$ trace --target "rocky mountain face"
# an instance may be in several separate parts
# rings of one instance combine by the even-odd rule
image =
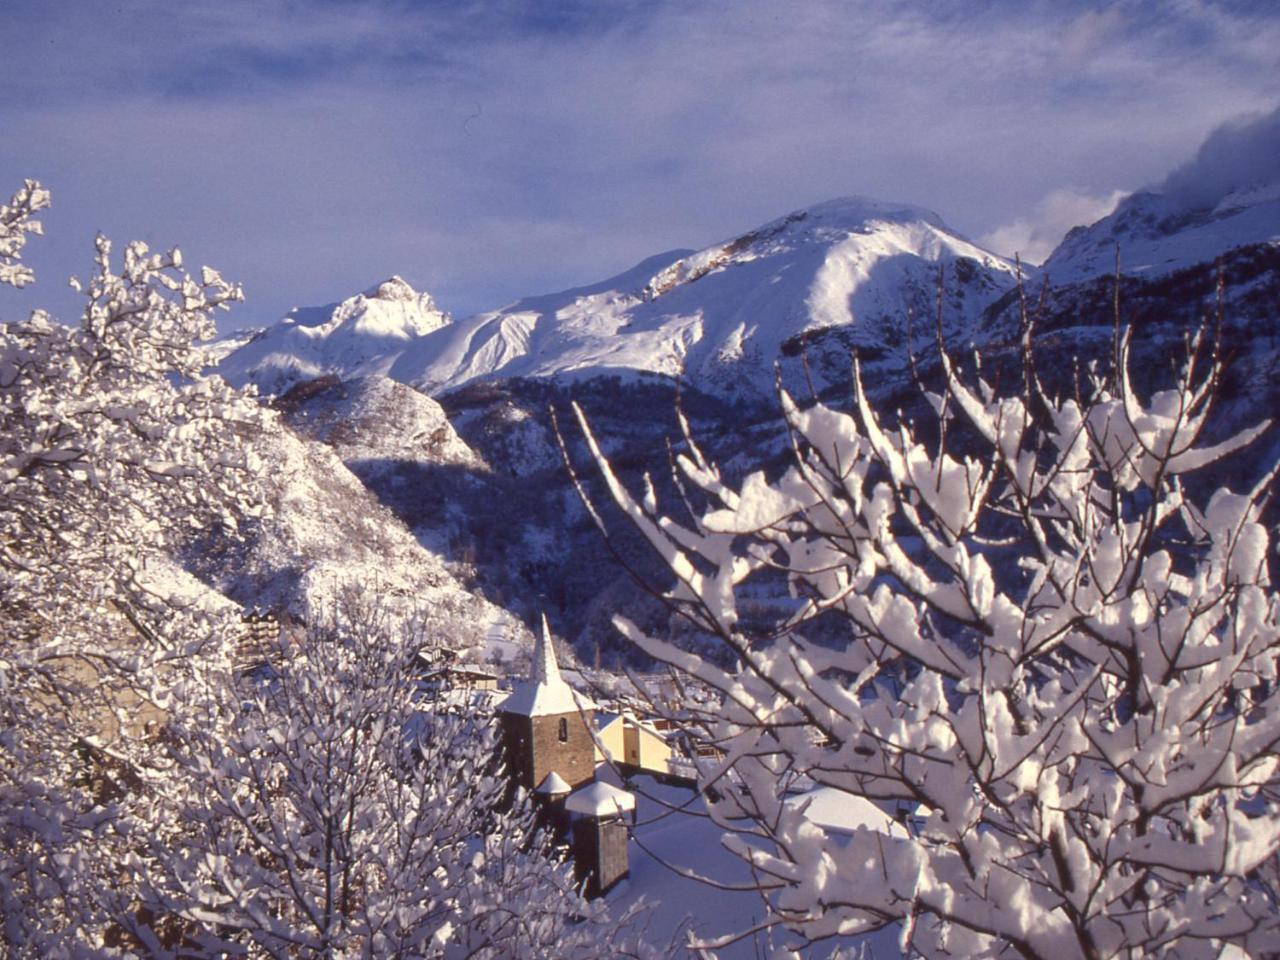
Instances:
[[[182,554],[186,567],[222,594],[250,609],[263,609],[302,619],[324,617],[349,590],[383,604],[391,615],[420,620],[428,641],[457,649],[473,649],[479,657],[491,627],[519,635],[526,633],[504,610],[486,601],[455,575],[446,560],[416,540],[404,523],[345,465],[331,444],[310,439],[277,421],[255,439],[263,464],[270,515],[248,527],[244,543],[229,541],[214,530],[192,540]],[[429,442],[413,449],[416,456],[440,450]]]
[[[218,369],[228,381],[238,386],[254,382],[264,394],[280,394],[296,382],[333,374],[343,379],[385,371],[391,360],[407,342],[449,324],[450,316],[440,311],[429,294],[416,292],[405,280],[394,276],[372,288],[336,304],[319,307],[297,308],[277,323],[257,333],[225,354]],[[216,343],[212,355],[223,352]]]
[[[438,559],[413,575],[455,585],[483,597],[456,615],[484,619],[500,608],[529,624],[545,610],[557,632],[574,639],[583,658],[618,663],[628,658],[608,621],[618,611],[657,630],[677,630],[647,587],[662,588],[661,575],[623,519],[604,511],[616,542],[606,545],[572,489],[552,423],[553,410],[565,426],[571,401],[582,405],[625,483],[639,485],[648,471],[666,503],[679,503],[667,466],[669,440],[678,448],[677,401],[702,446],[732,474],[786,458],[773,396],[775,363],[795,394],[848,397],[851,351],[858,351],[868,389],[883,408],[910,412],[921,404],[909,372],[909,345],[925,378],[936,375],[934,338],[941,276],[941,333],[950,350],[977,350],[988,373],[1020,377],[1023,293],[1036,322],[1035,355],[1049,385],[1068,390],[1083,365],[1108,354],[1113,337],[1116,246],[1121,251],[1120,322],[1133,326],[1138,388],[1153,389],[1165,380],[1190,328],[1221,313],[1221,345],[1233,359],[1222,387],[1222,429],[1251,421],[1280,402],[1277,342],[1280,325],[1280,189],[1256,184],[1194,211],[1153,193],[1136,194],[1099,223],[1072,231],[1041,270],[1031,272],[1020,292],[1014,265],[961,239],[927,211],[851,197],[797,212],[704,251],[664,253],[599,284],[522,300],[496,311],[449,323],[427,296],[387,284],[335,307],[295,312],[223,361],[231,376],[273,393],[289,427],[321,448],[289,453],[291,467],[313,476],[290,485],[301,507],[332,527],[322,542],[272,540],[277,556],[314,554],[321,569],[353,563],[375,581],[379,558],[414,549]],[[599,504],[606,503],[574,425],[563,430],[568,452]],[[399,523],[395,535],[363,532],[359,515],[368,511]],[[335,542],[358,545],[359,560],[344,559]],[[630,574],[617,563],[615,552],[634,563]],[[1271,461],[1280,449],[1269,437]]]

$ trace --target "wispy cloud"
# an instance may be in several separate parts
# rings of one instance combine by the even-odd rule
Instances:
[[[988,249],[1008,257],[1018,256],[1025,262],[1038,265],[1046,259],[1068,231],[1075,226],[1090,224],[1112,212],[1120,201],[1127,195],[1125,191],[1115,190],[1101,196],[1075,187],[1064,187],[1052,191],[1034,205],[1028,213],[981,236],[978,241]]]
[[[1280,102],[1280,12],[1207,3],[999,4],[740,0],[734,3],[576,2],[571,4],[222,0],[216,3],[19,3],[7,18],[25,26],[25,41],[10,50],[11,93],[0,106],[0,169],[45,178],[56,191],[43,253],[47,280],[87,263],[87,229],[187,244],[189,252],[244,280],[252,297],[244,319],[268,320],[294,302],[337,298],[396,271],[429,288],[445,306],[464,313],[531,291],[597,279],[661,249],[713,242],[799,206],[851,191],[929,205],[963,232],[1042,250],[1071,219],[1104,207],[1116,193],[1161,180],[1227,118]]]

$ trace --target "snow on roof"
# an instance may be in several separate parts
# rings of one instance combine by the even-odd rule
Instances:
[[[646,775],[635,776],[638,822],[632,832],[639,842],[630,847],[630,877],[607,894],[605,900],[612,911],[621,912],[643,901],[646,907],[645,938],[654,944],[666,944],[675,936],[682,943],[687,930],[702,938],[715,938],[757,928],[766,918],[752,869],[722,845],[723,829],[714,822],[696,791],[664,783]],[[842,947],[852,956],[864,955],[884,960],[903,956],[897,944],[900,928],[895,923],[866,936],[834,938],[829,947]],[[755,960],[769,954],[764,935],[744,937],[715,952],[719,960]],[[775,945],[786,944],[805,956],[805,947],[785,930],[775,929],[769,936]],[[692,875],[706,877],[711,883],[697,881]]]
[[[831,832],[842,833],[852,833],[860,827],[890,835],[906,836],[905,828],[886,812],[867,799],[853,795],[832,787],[820,787],[786,800],[789,805],[798,806],[805,805],[804,814],[811,822]]]
[[[535,789],[535,793],[552,796],[557,796],[570,793],[573,788],[553,769]]]
[[[468,663],[451,663],[436,667],[428,672],[428,676],[442,676],[450,674],[460,674],[491,679],[497,679],[499,674],[495,671],[484,666]]]
[[[596,724],[597,731],[603,731],[611,725],[623,720],[622,715],[597,709],[594,717]]]
[[[596,763],[594,773],[594,780],[625,790],[626,784],[623,777],[612,762],[603,760]]]
[[[570,796],[565,805],[568,811],[591,816],[603,816],[636,809],[636,800],[633,794],[600,781],[596,781],[582,788]]]
[[[533,675],[529,680],[521,681],[502,707],[503,712],[532,717],[571,713],[595,708],[595,704],[588,698],[574,691],[561,676],[551,640],[549,629],[544,615],[542,621],[542,630],[537,639],[533,656]]]
[[[490,711],[506,709],[503,705],[510,696],[505,691],[480,689],[463,687],[454,687],[446,689],[427,689],[423,691],[425,695],[420,702],[423,708],[431,711],[468,710]]]

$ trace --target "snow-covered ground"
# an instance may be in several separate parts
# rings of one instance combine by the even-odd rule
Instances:
[[[757,892],[723,888],[749,886],[753,882],[748,868],[720,844],[721,830],[705,815],[705,808],[694,791],[657,783],[651,777],[637,777],[634,781],[638,801],[636,835],[630,846],[630,876],[607,895],[608,902],[618,910],[642,901],[652,904],[648,922],[649,941],[662,945],[689,929],[703,939],[752,930],[760,925],[767,912]],[[866,957],[881,960],[900,957],[896,929],[883,930],[843,945],[863,944]],[[768,954],[766,933],[754,938],[748,936],[717,951],[723,960],[752,960]],[[827,943],[811,949],[813,957],[827,957],[837,944]],[[692,878],[692,873],[724,885],[719,887]],[[787,942],[783,931],[774,942]]]

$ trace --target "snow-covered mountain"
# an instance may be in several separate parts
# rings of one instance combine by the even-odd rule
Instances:
[[[542,612],[587,655],[622,658],[610,620],[620,611],[659,630],[663,610],[616,567],[568,482],[547,410],[581,402],[627,483],[662,459],[665,439],[675,434],[673,376],[684,374],[681,404],[703,446],[732,473],[786,458],[772,395],[774,362],[781,357],[784,377],[801,377],[800,353],[819,388],[847,389],[850,349],[858,349],[874,402],[912,414],[924,401],[905,373],[907,317],[914,316],[921,374],[937,376],[932,340],[941,266],[944,334],[953,348],[976,344],[991,375],[1021,376],[1016,267],[957,236],[929,211],[849,197],[802,210],[703,251],[669,251],[599,283],[521,301],[450,324],[429,298],[396,281],[334,307],[299,311],[230,353],[221,370],[273,393],[290,426],[321,449],[284,458],[276,468],[298,508],[285,528],[260,541],[245,571],[261,590],[272,568],[286,571],[266,585],[294,598],[321,595],[328,572],[354,568],[373,583],[394,569],[397,593],[432,595],[417,584],[439,583],[453,612],[473,603],[464,590],[475,589],[529,623]],[[1214,309],[1218,257],[1226,270],[1224,345],[1238,359],[1223,386],[1227,425],[1250,422],[1280,396],[1276,331],[1280,190],[1239,190],[1196,212],[1155,194],[1136,194],[1100,223],[1072,231],[1044,268],[1049,282],[1035,341],[1041,372],[1054,389],[1067,389],[1078,360],[1105,359],[1111,343],[1114,249],[1121,244],[1124,322],[1134,325],[1137,375],[1142,389],[1155,389],[1188,328]],[[569,452],[593,483],[579,438],[570,435]],[[488,606],[457,615],[460,622],[492,617]],[[628,556],[644,556],[642,545],[623,543]]]
[[[362,484],[408,524],[415,539],[431,551],[446,556],[471,525],[460,505],[464,502],[485,502],[484,496],[475,494],[486,487],[492,473],[485,460],[460,438],[439,403],[408,386],[377,375],[345,381],[327,377],[298,384],[274,403],[297,434],[329,447]]]
[[[1077,365],[1094,360],[1110,363],[1117,302],[1120,322],[1133,331],[1130,371],[1140,390],[1152,391],[1169,386],[1170,366],[1184,358],[1186,335],[1208,321],[1216,332],[1218,350],[1229,360],[1219,390],[1213,429],[1228,432],[1256,423],[1262,411],[1276,409],[1280,392],[1280,179],[1221,189],[1195,200],[1186,198],[1196,191],[1140,192],[1123,201],[1113,213],[1090,226],[1074,228],[1041,268],[1049,286],[1035,306],[1036,346],[1041,372],[1065,391]],[[1022,322],[1017,297],[1006,296],[992,305],[983,321],[988,336],[983,363],[1021,363],[1017,334]],[[1280,441],[1269,437],[1253,450],[1263,461],[1280,450]],[[1121,273],[1118,298],[1114,278],[1118,250]],[[1234,462],[1227,470],[1249,471]]]
[[[1211,261],[1232,250],[1258,244],[1280,244],[1280,181],[1235,189],[1210,207],[1192,208],[1162,193],[1139,192],[1124,200],[1113,213],[1094,224],[1073,229],[1045,263],[1042,270],[1055,287],[1114,272],[1118,248],[1122,272],[1133,275],[1158,276]]]
[[[949,335],[969,339],[984,307],[1016,283],[1015,265],[952,233],[935,214],[919,208],[848,197],[801,210],[725,242],[691,254],[675,253],[653,258],[623,274],[593,286],[524,299],[497,311],[478,315],[413,341],[390,368],[391,376],[435,395],[477,380],[516,377],[573,377],[640,372],[686,377],[703,390],[723,396],[771,397],[775,361],[802,348],[821,353],[826,342],[839,354],[838,375],[847,376],[848,349],[857,346],[867,360],[899,365],[904,359],[907,314],[926,317],[925,328],[931,330],[939,266],[947,276],[946,322]]]
[[[429,298],[395,280],[335,307],[299,310],[228,355],[220,369],[233,383],[256,382],[264,392],[278,393],[299,380],[333,373],[342,379],[382,372],[434,396],[485,379],[651,374],[672,378],[681,374],[704,391],[726,397],[771,398],[775,362],[805,350],[818,379],[847,379],[849,349],[857,347],[866,363],[900,370],[905,362],[907,317],[914,314],[931,337],[939,267],[946,275],[946,333],[964,343],[973,339],[983,308],[1016,284],[1015,266],[950,231],[934,213],[915,207],[850,196],[799,211],[698,252],[678,251],[652,257],[627,272],[589,286],[523,299],[504,308],[450,324]]]
[[[447,325],[451,318],[439,309],[430,294],[418,292],[397,275],[339,304],[295,309],[282,320],[255,335],[226,354],[219,365],[219,372],[235,386],[253,382],[265,393],[279,393],[298,381],[333,374],[346,378],[382,372],[409,341]],[[220,343],[211,344],[211,359],[218,359]]]
[[[548,415],[550,406],[563,410],[571,399],[584,405],[626,482],[632,483],[669,436],[678,434],[673,383],[659,378],[640,380],[621,390],[607,377],[560,385],[553,379],[516,379],[473,383],[436,401],[384,376],[341,382],[329,377],[298,385],[274,402],[292,429],[331,456],[335,453],[375,499],[403,522],[418,543],[443,560],[450,576],[530,625],[545,613],[558,633],[572,638],[581,656],[618,665],[628,659],[611,618],[620,611],[636,622],[665,623],[666,610],[619,569],[570,483]],[[737,409],[686,388],[681,407],[711,456],[751,442],[754,456],[769,448],[745,432]],[[367,497],[346,497],[343,517],[324,514],[337,540],[370,538],[351,529],[371,506]],[[579,435],[566,436],[570,451],[596,499],[608,496],[587,468],[588,455]],[[643,547],[633,535],[619,531],[624,548],[643,558]],[[678,496],[662,471],[656,481],[663,495]],[[786,445],[771,422],[769,433],[780,451]],[[657,576],[661,571],[642,560],[638,567]]]
[[[326,377],[300,384],[278,399],[275,406],[283,411],[290,426],[301,434],[331,446],[345,463],[373,461],[425,462],[477,471],[488,470],[484,460],[459,437],[438,402],[407,386],[379,374],[342,381],[335,377]]]

